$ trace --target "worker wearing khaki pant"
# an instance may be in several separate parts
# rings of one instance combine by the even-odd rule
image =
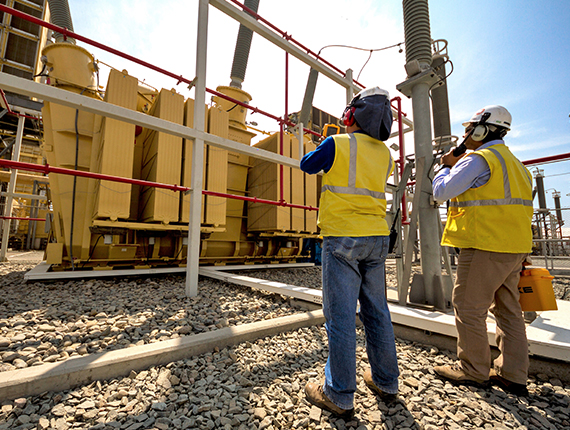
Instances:
[[[496,341],[501,353],[495,365],[502,369],[502,377],[519,384],[526,384],[529,359],[524,320],[520,318],[521,310],[518,298],[518,285],[522,263],[528,254],[517,254],[496,253],[469,248],[461,250],[458,263],[456,282],[452,298],[456,313],[456,325],[458,332],[457,354],[462,366],[469,375],[482,381],[488,380],[491,358],[486,328],[486,321],[489,308],[496,318]]]
[[[436,366],[433,371],[454,383],[482,385],[494,382],[506,391],[519,395],[529,394],[526,387],[529,362],[524,320],[519,300],[518,284],[522,265],[532,248],[532,175],[504,144],[503,138],[511,128],[511,114],[502,106],[488,106],[474,114],[470,121],[463,124],[466,128],[465,139],[461,145],[441,158],[442,166],[433,182],[434,199],[441,202],[449,199],[449,211],[441,245],[460,248],[456,278],[452,299],[455,312],[458,335],[457,350],[459,362],[451,366]],[[497,321],[496,339],[500,354],[492,366],[486,327],[488,311],[493,312]],[[474,152],[463,155],[468,148]]]

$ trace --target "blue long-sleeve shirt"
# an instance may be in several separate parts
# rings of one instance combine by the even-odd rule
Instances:
[[[456,197],[471,188],[476,188],[486,184],[489,181],[491,172],[488,164],[483,156],[471,156],[462,158],[451,168],[444,168],[439,171],[432,182],[434,199],[439,202],[443,202]],[[501,140],[494,140],[484,144],[477,149],[483,149],[496,144],[500,144],[505,143]]]

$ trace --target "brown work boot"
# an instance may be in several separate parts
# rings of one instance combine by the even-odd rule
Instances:
[[[521,396],[525,397],[529,395],[528,389],[525,384],[516,383],[508,380],[501,376],[493,369],[491,369],[489,378],[492,384],[500,387],[506,392],[513,394],[517,396]]]
[[[323,391],[322,384],[311,383],[307,383],[305,390],[305,394],[308,401],[312,404],[322,409],[329,411],[337,417],[344,419],[346,421],[350,420],[354,415],[354,408],[345,410],[337,406],[327,397]]]
[[[398,394],[393,394],[384,392],[384,391],[377,387],[372,378],[372,374],[371,369],[364,371],[363,378],[366,384],[372,391],[379,395],[382,400],[386,403],[390,403],[396,401],[398,398]]]
[[[488,387],[489,381],[478,380],[466,374],[459,363],[457,363],[450,366],[449,365],[443,366],[435,366],[433,369],[438,375],[446,379],[455,384],[459,384],[470,385],[483,388]]]

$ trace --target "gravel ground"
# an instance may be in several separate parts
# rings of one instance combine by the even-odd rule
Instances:
[[[570,383],[540,375],[531,375],[528,398],[518,398],[494,387],[486,390],[451,385],[434,376],[433,365],[452,363],[456,355],[425,345],[397,339],[400,372],[400,401],[387,406],[367,389],[359,375],[355,403],[356,415],[353,421],[346,423],[307,403],[302,392],[306,382],[322,380],[327,352],[326,334],[323,327],[312,327],[263,339],[142,371],[121,379],[97,382],[72,390],[3,402],[0,414],[0,429],[176,429],[280,429],[284,428],[429,429],[566,429],[570,427]],[[201,278],[198,298],[185,298],[183,276],[25,284],[22,275],[37,263],[20,262],[0,264],[0,339],[1,371],[64,360],[69,357],[158,341],[301,312],[291,307],[285,298]],[[320,287],[320,268],[248,271],[253,276],[294,284],[312,287]],[[358,375],[368,368],[362,330],[358,329]],[[570,284],[569,278],[557,278],[554,283],[557,297],[568,299]]]

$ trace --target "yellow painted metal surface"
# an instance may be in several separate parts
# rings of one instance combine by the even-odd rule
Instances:
[[[52,265],[62,264],[63,249],[64,243],[48,243],[46,249],[46,263]]]
[[[95,115],[52,103],[46,101],[42,110],[45,142],[42,146],[46,160],[50,165],[79,170],[89,171],[90,165],[93,128]],[[65,244],[64,257],[80,258],[89,253],[89,242],[85,241],[89,227],[84,214],[89,213],[92,202],[89,192],[89,180],[85,178],[54,174],[50,174],[49,181],[56,223],[54,231],[57,242]],[[65,89],[78,93],[84,92],[79,88],[69,86]],[[86,92],[86,96],[100,98],[96,93]],[[69,247],[73,241],[72,249]],[[73,224],[73,232],[70,230]]]
[[[49,84],[57,86],[72,86],[80,88],[83,91],[97,91],[94,72],[95,68],[93,56],[85,49],[77,45],[66,43],[54,43],[45,47],[41,53],[47,58],[46,64],[50,68],[49,75]]]
[[[135,125],[111,119],[98,116],[95,121],[95,128],[92,148],[91,167],[92,172],[130,178],[133,172],[133,167],[135,140]],[[98,218],[125,219],[129,217],[131,197],[131,185],[117,182],[96,180],[94,186],[94,195],[95,199],[93,217]],[[119,71],[111,70],[105,94],[105,102],[135,110],[137,104],[137,93],[138,83],[137,79]]]
[[[181,179],[182,155],[182,138],[160,132],[150,131],[143,143],[143,149],[141,171],[141,179],[156,182],[171,184],[179,183]],[[139,220],[166,223],[178,221],[179,205],[179,194],[173,191],[148,187],[143,187],[139,201]],[[179,124],[183,124],[184,110],[184,99],[182,95],[170,90],[162,89],[150,111],[150,115]]]
[[[256,159],[249,173],[248,184],[249,196],[276,201],[281,199],[280,191],[281,177],[283,178],[283,199],[286,200],[291,194],[291,168],[281,166],[272,162]],[[257,203],[248,203],[248,229],[252,231],[291,231],[291,209],[287,207]],[[255,144],[255,147],[276,153],[280,153],[280,137],[277,133]],[[288,134],[283,135],[283,154],[290,154],[291,139]],[[281,176],[280,169],[284,170]]]
[[[206,148],[206,156],[205,160],[206,166],[206,178],[204,186],[204,190],[227,193],[228,163],[228,151],[220,148],[213,147],[208,145]],[[205,216],[202,223],[217,226],[226,224],[226,198],[213,196],[205,196]],[[219,137],[228,138],[229,119],[229,113],[217,107],[211,107],[208,112],[208,132]]]
[[[215,96],[212,98],[216,104],[221,107],[222,110],[229,112],[229,118],[231,126],[241,129],[246,130],[245,120],[247,113],[247,108],[246,108],[231,101]],[[252,99],[250,94],[236,87],[222,86],[218,86],[216,89],[217,91],[243,103],[248,104]]]

